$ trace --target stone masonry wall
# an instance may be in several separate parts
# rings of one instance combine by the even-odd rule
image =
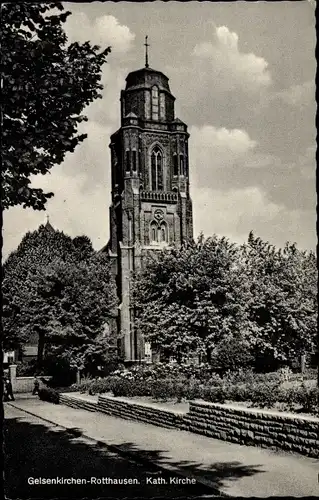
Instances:
[[[13,381],[12,379],[12,384],[13,392],[18,394],[21,393],[29,393],[33,391],[35,378],[33,377],[16,377]],[[45,386],[39,379],[40,388],[44,387]],[[52,378],[48,376],[43,378],[48,381]]]
[[[172,411],[165,410],[151,405],[143,404],[139,404],[135,402],[131,402],[120,398],[115,398],[104,396],[98,396],[98,410],[109,415],[117,416],[121,418],[136,420],[155,425],[168,428],[183,428],[183,422],[184,414]]]
[[[98,403],[86,401],[79,397],[60,394],[60,402],[73,407],[96,411],[121,418],[135,420],[163,427],[185,430],[215,438],[240,444],[265,447],[290,451],[315,458],[319,458],[319,418],[308,416],[301,417],[267,410],[249,409],[200,401],[190,401],[190,408],[188,413],[181,413],[176,411],[163,409],[147,403],[139,403],[122,398],[98,395]]]
[[[70,407],[77,409],[82,409],[93,412],[98,411],[97,402],[87,401],[86,400],[70,396],[69,395],[60,393],[59,398],[60,405],[61,404],[63,404]]]
[[[241,444],[280,449],[295,452],[315,458],[319,458],[319,419],[315,417],[302,417],[271,411],[240,408],[227,405],[195,401],[190,403],[190,411],[185,417],[185,423],[190,431],[211,437]]]

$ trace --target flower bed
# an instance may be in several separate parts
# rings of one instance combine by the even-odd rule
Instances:
[[[167,373],[167,367],[160,366],[152,370],[146,367],[116,372],[111,376],[98,380],[85,380],[71,387],[71,391],[89,392],[93,394],[102,394],[110,392],[115,396],[128,397],[145,397],[163,401],[172,400],[178,401],[199,399],[214,403],[237,402],[243,402],[248,406],[259,408],[275,408],[288,411],[318,414],[318,388],[308,381],[287,380],[287,375],[281,372],[269,374],[256,374],[244,372],[230,373],[222,378],[212,372],[207,379],[207,372],[202,380],[197,379],[193,376],[183,375],[175,367],[169,377]]]

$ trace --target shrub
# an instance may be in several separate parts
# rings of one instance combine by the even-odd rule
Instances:
[[[294,410],[296,406],[306,413],[318,413],[319,407],[318,403],[319,393],[319,387],[308,387],[303,383],[300,387],[294,387],[286,389],[282,389],[280,393],[280,401],[286,403],[287,409]]]
[[[312,387],[310,388],[303,385],[300,389],[300,394],[301,396],[299,400],[303,410],[310,413],[314,412],[318,413],[319,407],[318,403],[319,399],[319,388],[317,387]]]
[[[241,383],[250,384],[256,381],[256,375],[252,370],[238,369],[240,370],[232,371],[227,371],[224,375],[222,380],[226,383],[231,385],[234,384],[239,384]]]
[[[232,338],[230,339],[224,339],[217,345],[212,354],[212,365],[215,369],[221,373],[225,373],[229,370],[234,371],[239,369],[237,368],[243,368],[251,366],[253,362],[253,357],[249,350],[248,344],[239,339]]]
[[[175,391],[175,384],[173,380],[171,379],[161,379],[157,380],[153,380],[150,385],[150,395],[154,398],[160,400],[166,400],[171,399],[177,396],[177,395]]]
[[[269,408],[273,407],[279,398],[279,382],[266,382],[262,383],[252,384],[246,387],[247,392],[247,396],[254,406],[258,406],[262,408]],[[249,397],[248,395],[249,390]]]
[[[214,387],[210,387],[208,391],[207,391],[205,395],[208,399],[208,401],[218,403],[224,403],[227,399],[228,394],[227,387],[225,386],[216,386]]]
[[[247,384],[249,385],[257,383],[279,383],[281,380],[281,372],[257,373],[250,369],[240,369],[233,371],[227,371],[223,377],[223,381],[231,385],[234,384]]]
[[[141,379],[145,380],[172,379],[177,379],[181,378],[189,380],[193,379],[205,381],[210,378],[212,371],[212,367],[207,364],[194,364],[184,363],[180,364],[171,362],[169,363],[157,363],[153,365],[143,365],[135,366],[129,369],[124,369],[113,372],[113,375],[120,376],[129,377],[133,380]]]
[[[185,392],[184,397],[189,400],[199,399],[203,397],[203,385],[199,383],[200,382],[196,380],[192,380],[185,389]]]
[[[221,378],[220,375],[216,373],[211,373],[209,379],[205,382],[210,386],[218,386],[223,384],[224,383],[224,379]]]
[[[59,392],[51,388],[45,387],[47,388],[41,388],[38,393],[40,399],[44,401],[50,402],[55,404],[59,404]]]
[[[237,402],[248,401],[250,398],[250,391],[248,386],[247,388],[247,385],[240,384],[236,384],[228,387],[227,396],[229,400]]]

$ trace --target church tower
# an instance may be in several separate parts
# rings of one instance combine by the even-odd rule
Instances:
[[[174,108],[175,99],[170,90],[168,79],[162,72],[149,68],[146,38],[146,58],[145,67],[127,74],[125,90],[121,90],[121,128],[111,136],[111,153],[112,201],[110,208],[110,239],[107,247],[116,277],[119,300],[119,325],[120,349],[123,359],[127,362],[140,361],[144,359],[144,343],[134,329],[134,312],[131,302],[131,274],[142,266],[143,258],[147,252],[175,244],[180,245],[185,241],[193,237],[192,206],[189,190],[189,166],[187,125],[175,117]]]

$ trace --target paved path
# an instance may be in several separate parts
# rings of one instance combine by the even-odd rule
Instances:
[[[139,460],[145,460],[171,471],[175,471],[187,477],[197,478],[198,482],[203,482],[223,493],[233,496],[250,497],[289,496],[287,497],[319,496],[318,474],[319,470],[319,461],[302,456],[230,443],[183,431],[162,428],[133,421],[124,420],[98,413],[75,409],[61,405],[55,405],[37,400],[25,400],[13,402],[13,404],[61,426],[81,429],[84,435],[106,444]]]
[[[73,433],[67,432],[65,428],[56,426],[16,408],[6,404],[4,429],[5,447],[5,488],[6,498],[17,499],[86,498],[90,499],[99,498],[136,498],[143,499],[161,497],[170,498],[181,497],[200,498],[212,495],[211,489],[199,483],[191,485],[175,484],[179,477],[159,470],[151,464],[143,465],[111,450],[104,446],[98,446],[95,441],[81,436],[73,429]],[[58,484],[35,484],[41,479],[59,479]],[[116,479],[132,480],[130,485],[111,484]],[[74,482],[72,484],[63,484],[65,480]],[[75,479],[79,484],[74,483]]]

